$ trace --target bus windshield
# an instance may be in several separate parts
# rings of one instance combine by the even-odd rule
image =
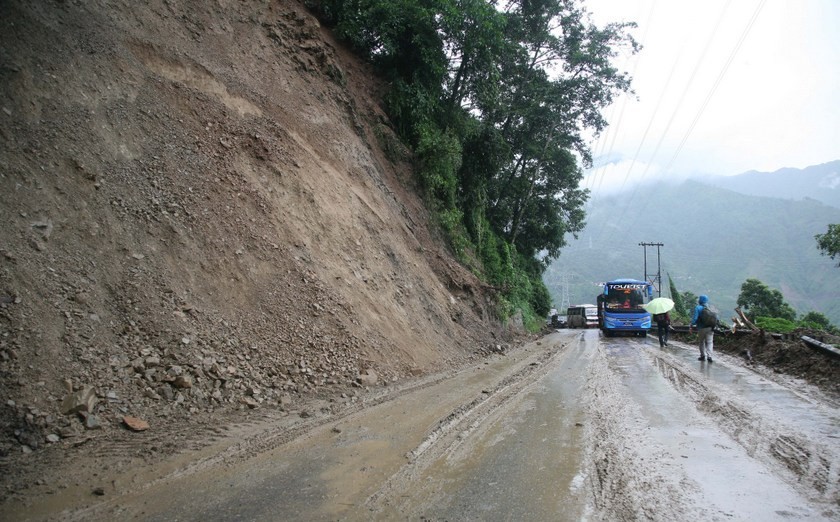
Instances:
[[[634,311],[643,310],[642,305],[645,301],[645,290],[646,286],[643,284],[608,284],[607,292],[604,298],[604,307],[610,310],[619,311],[625,310],[628,311]]]
[[[606,336],[610,336],[627,333],[645,337],[651,326],[651,315],[642,307],[653,294],[653,286],[649,282],[632,279],[617,279],[604,283],[603,293],[598,296],[599,318],[599,325]]]

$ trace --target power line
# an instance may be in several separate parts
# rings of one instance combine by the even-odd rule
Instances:
[[[686,95],[708,52],[713,41],[715,40],[717,33],[732,0],[728,0],[721,11],[700,56],[693,69],[692,73],[683,90],[675,108],[672,112],[667,124],[665,128],[662,132],[653,153],[647,163],[645,168],[637,182],[621,213],[622,220],[627,210],[635,199],[639,187],[646,176],[654,159],[658,153],[659,149],[685,100]],[[682,51],[680,51],[666,83],[670,83],[671,76],[675,70],[679,61]],[[648,130],[653,123],[653,119],[658,111],[662,98],[660,98],[653,116],[648,125]],[[629,177],[633,165],[631,164],[620,190],[624,188],[626,182]],[[647,135],[647,129],[637,151],[637,156]],[[671,168],[669,164],[665,171]],[[665,90],[663,90],[662,96],[664,96]],[[636,159],[634,156],[634,163]]]
[[[737,42],[698,111],[664,170],[665,172],[669,170],[681,152],[703,113],[714,95],[742,45],[748,35],[767,0],[761,0],[757,6],[741,34]],[[633,191],[622,210],[619,220],[623,220],[624,216],[633,203],[642,180],[646,177],[649,169],[673,121],[678,109],[682,106],[687,91],[703,60],[716,33],[731,0],[725,5],[700,58],[696,64],[689,81],[684,89],[679,102],[659,140],[653,154]],[[624,186],[632,168],[632,162],[622,187]],[[603,227],[597,236],[600,242],[604,229]],[[633,219],[632,229],[638,219],[638,214]]]
[[[716,91],[735,57],[753,26],[759,14],[767,0],[761,0],[752,15],[747,25],[744,29],[735,47],[730,54],[724,66],[720,72],[713,86],[707,95],[701,107],[697,113],[689,128],[686,132],[668,164],[666,166],[666,171],[670,168],[676,158],[680,153],[688,138],[693,131],[702,114]]]
[[[617,129],[621,128],[621,122],[623,118],[624,110],[627,105],[627,97],[622,95],[622,101],[620,104],[620,112],[615,126],[609,125],[607,131],[599,141],[600,147],[599,155],[603,153],[604,145],[607,141],[609,135],[609,145],[605,150],[612,151],[618,131]],[[651,25],[650,21],[655,10],[656,2],[655,0],[651,4],[645,23],[641,41],[642,48],[646,41]],[[592,181],[591,186],[596,192],[600,189],[603,182],[604,174],[603,170],[599,174],[597,173],[591,177]],[[630,73],[631,78],[634,77],[637,69],[641,60],[641,55],[636,53],[636,57],[633,63],[633,67]],[[615,111],[615,105],[611,111],[611,116]],[[594,185],[597,177],[597,187]]]

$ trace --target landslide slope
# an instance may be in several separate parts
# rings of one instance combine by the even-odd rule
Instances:
[[[7,473],[19,460],[126,435],[125,416],[148,423],[150,431],[180,428],[227,413],[264,408],[292,410],[309,396],[352,401],[361,386],[379,386],[456,365],[506,341],[508,333],[493,320],[492,294],[443,248],[412,182],[409,152],[399,144],[379,103],[383,88],[368,68],[343,49],[298,1],[105,2],[10,0],[0,4],[0,389],[0,457]],[[75,405],[64,400],[89,390],[89,415],[66,412]],[[15,488],[8,473],[4,494]]]

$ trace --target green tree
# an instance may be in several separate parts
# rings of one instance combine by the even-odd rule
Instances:
[[[838,261],[838,267],[840,267],[840,224],[829,224],[827,232],[824,234],[818,234],[814,236],[817,241],[818,248],[821,252],[821,254],[829,256],[832,260],[837,259]]]
[[[630,91],[630,78],[611,64],[621,50],[637,53],[639,46],[626,31],[636,24],[626,23],[595,27],[578,0],[512,0],[501,3],[493,0],[305,0],[308,5],[387,80],[386,110],[398,133],[414,151],[415,166],[422,188],[448,234],[461,234],[449,240],[462,260],[470,258],[468,240],[484,266],[472,268],[502,289],[506,303],[540,312],[548,304],[541,274],[565,245],[568,233],[574,236],[584,227],[584,205],[589,193],[579,188],[583,166],[592,164],[587,137],[600,133],[607,124],[601,113],[620,93]]]
[[[829,320],[826,316],[819,312],[811,311],[804,315],[799,322],[800,326],[807,327],[814,329],[821,330],[831,333],[833,333],[838,330]]]
[[[572,0],[515,0],[506,4],[508,19],[505,29],[508,41],[519,43],[509,48],[499,63],[503,85],[496,103],[481,116],[484,123],[498,129],[511,151],[508,160],[488,182],[488,216],[495,230],[524,253],[546,251],[545,263],[558,256],[566,234],[575,235],[584,225],[582,207],[589,193],[578,189],[582,174],[574,153],[588,166],[591,155],[582,136],[586,129],[597,134],[607,125],[600,112],[618,93],[630,90],[629,78],[610,65],[618,47],[625,45],[634,53],[639,47],[625,30],[634,24],[616,24],[600,29],[588,23],[587,13]]]
[[[695,307],[698,303],[698,296],[690,291],[684,291],[681,295],[681,299],[685,307],[686,315],[689,322],[693,317]]]
[[[757,279],[749,278],[741,285],[741,291],[737,300],[737,304],[744,309],[745,314],[752,320],[758,317],[781,318],[790,321],[794,321],[796,316],[796,312],[789,304],[785,302],[782,293],[778,290],[769,288],[767,285]]]
[[[668,275],[669,289],[671,297],[675,304],[674,309],[674,314],[679,317],[683,318],[687,317],[687,308],[683,299],[669,273]]]
[[[543,282],[538,278],[531,278],[534,282],[530,297],[530,305],[537,317],[546,317],[551,308],[551,299],[549,291]]]
[[[496,9],[494,4],[485,0],[454,0],[448,3],[443,2],[443,15],[441,19],[441,32],[444,36],[449,67],[444,82],[445,97],[443,103],[445,110],[452,114],[456,114],[461,110],[483,112],[493,105],[499,94],[501,72],[497,64],[510,47],[505,38],[504,30],[506,23],[506,16]]]
[[[560,149],[553,149],[544,153],[547,157],[537,161],[522,161],[515,168],[522,168],[521,174],[510,174],[504,184],[495,183],[490,195],[496,199],[488,208],[488,216],[495,229],[502,232],[503,237],[525,255],[535,255],[542,250],[548,254],[543,258],[546,263],[559,255],[560,250],[565,244],[566,233],[576,234],[583,228],[584,222],[583,204],[587,198],[588,191],[577,188],[582,176],[570,152]]]

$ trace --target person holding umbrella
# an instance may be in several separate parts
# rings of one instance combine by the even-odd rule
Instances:
[[[658,335],[660,347],[668,346],[668,333],[670,326],[671,320],[668,312],[657,314],[653,316],[653,317],[657,324]]]
[[[674,302],[667,298],[659,297],[642,306],[653,315],[653,319],[657,324],[658,335],[660,347],[668,346],[668,334],[670,326],[670,317],[668,312],[674,307]]]

